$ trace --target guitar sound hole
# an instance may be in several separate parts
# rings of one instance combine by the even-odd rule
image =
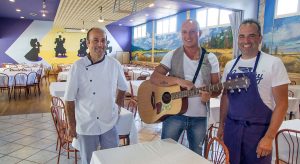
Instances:
[[[163,103],[166,104],[170,103],[171,99],[171,94],[169,92],[165,92],[164,94],[163,92],[162,99]]]

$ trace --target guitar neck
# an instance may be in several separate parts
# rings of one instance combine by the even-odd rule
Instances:
[[[216,84],[207,86],[194,89],[190,90],[186,90],[177,92],[171,93],[172,99],[178,99],[186,97],[190,97],[198,95],[203,91],[211,92],[218,91],[222,89],[223,89],[223,84],[221,83]]]

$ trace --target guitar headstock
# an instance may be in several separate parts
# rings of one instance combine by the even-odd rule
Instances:
[[[228,89],[229,90],[231,91],[229,92],[234,92],[234,89],[238,89],[239,93],[240,92],[242,88],[246,89],[246,91],[250,84],[250,80],[247,76],[243,76],[238,78],[227,80],[227,81],[223,83],[224,88]]]

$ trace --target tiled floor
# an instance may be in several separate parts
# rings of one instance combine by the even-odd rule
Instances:
[[[58,151],[55,150],[56,146],[56,133],[52,118],[50,113],[41,113],[37,114],[26,114],[20,115],[0,116],[0,164],[34,164],[38,163],[43,164],[56,164],[57,160]],[[148,125],[140,122],[139,119],[136,119],[136,124],[138,131],[138,136],[139,142],[151,141],[160,138],[161,128],[161,124],[156,124]],[[71,159],[67,159],[66,153],[63,153],[60,159],[60,164],[69,164],[74,163],[74,153],[71,153]]]

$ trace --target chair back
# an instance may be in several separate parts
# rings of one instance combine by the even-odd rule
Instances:
[[[51,99],[51,104],[53,105],[50,105],[58,108],[62,110],[58,110],[59,118],[62,120],[66,120],[65,114],[64,112],[65,106],[63,100],[62,101],[59,97],[53,96]]]
[[[279,131],[278,131],[275,138],[276,154],[276,159],[275,163],[277,164],[281,163],[296,164],[300,163],[300,131],[296,130],[288,129],[283,129]]]
[[[15,73],[14,80],[14,86],[26,86],[27,80],[28,77],[26,73],[17,73],[16,75]]]
[[[228,149],[224,143],[219,138],[215,137],[214,137],[209,141],[208,146],[205,152],[205,158],[212,162],[212,163],[217,164],[229,164],[229,153]]]
[[[9,76],[7,74],[1,73],[0,74],[0,88],[5,88],[9,87]]]
[[[137,101],[133,99],[130,99],[130,100],[127,106],[127,110],[133,113],[134,119],[136,117],[137,109]]]
[[[294,95],[295,95],[293,91],[289,90],[288,91],[288,97],[294,97]]]
[[[35,72],[30,72],[27,76],[27,83],[26,81],[27,86],[32,85],[34,84],[37,78],[37,73]]]

